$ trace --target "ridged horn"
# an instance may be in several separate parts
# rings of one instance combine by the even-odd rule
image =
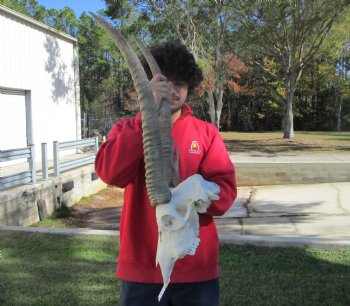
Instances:
[[[171,127],[172,129],[171,120],[171,110],[169,101],[164,98],[160,100],[159,111],[159,118],[161,133],[162,148],[163,152],[164,162],[164,167],[166,171],[167,180],[174,188],[174,180],[172,180],[173,172],[173,140],[171,134]],[[153,76],[157,74],[161,74],[161,71],[156,61],[149,50],[145,46],[142,41],[135,37],[135,40],[138,46],[145,58],[149,66]]]
[[[136,89],[140,105],[140,109],[142,116],[143,139],[144,155],[146,171],[146,185],[149,198],[152,205],[157,205],[169,203],[171,198],[171,193],[165,171],[164,166],[160,129],[160,124],[158,118],[158,111],[147,76],[139,59],[133,49],[119,31],[113,27],[108,23],[98,16],[90,12],[91,15],[100,26],[105,29],[121,52],[128,66]]]

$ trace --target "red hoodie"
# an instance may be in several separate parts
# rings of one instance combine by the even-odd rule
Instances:
[[[120,251],[116,274],[120,279],[137,282],[162,283],[162,278],[159,267],[155,265],[158,236],[157,226],[154,207],[150,204],[145,185],[145,173],[143,155],[141,114],[131,119],[121,120],[113,127],[106,142],[102,144],[96,158],[95,165],[97,173],[103,181],[110,185],[114,185],[125,189],[124,202],[120,225]],[[219,245],[218,236],[213,216],[222,215],[233,203],[237,194],[235,178],[235,171],[224,144],[215,126],[192,116],[192,112],[189,106],[183,105],[181,117],[173,124],[172,131],[175,147],[179,149],[179,169],[181,181],[194,174],[201,174],[204,179],[217,183],[220,187],[220,199],[212,202],[207,212],[199,215],[200,225],[200,243],[194,256],[188,255],[176,262],[171,277],[171,282],[194,282],[210,280],[218,277],[218,251]]]

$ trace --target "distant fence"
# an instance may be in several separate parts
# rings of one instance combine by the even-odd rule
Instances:
[[[54,171],[54,176],[58,176],[61,172],[89,164],[94,162],[99,146],[98,137],[88,138],[83,140],[79,140],[62,142],[55,141],[53,144]],[[71,149],[81,149],[82,152],[89,152],[93,151],[93,155],[86,156],[76,159],[63,162],[60,162],[59,156],[60,152]]]
[[[0,177],[0,190],[3,189],[13,187],[24,184],[29,183],[36,183],[35,153],[34,144],[27,147],[15,149],[7,150],[0,151],[0,162],[5,162],[7,161],[26,158],[29,165],[29,170],[21,172],[16,173],[8,176]]]
[[[108,135],[113,126],[119,119],[124,118],[129,118],[133,115],[131,114],[124,114],[126,113],[117,114],[113,117],[96,118],[93,116],[86,113],[83,113],[81,121],[82,133],[82,137],[85,138],[99,136],[101,141],[101,137],[104,136]]]

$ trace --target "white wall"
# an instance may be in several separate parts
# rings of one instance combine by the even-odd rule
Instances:
[[[78,44],[75,39],[51,30],[18,14],[14,14],[0,6],[0,87],[26,90],[30,92],[32,132],[32,140],[36,148],[36,156],[39,161],[41,156],[40,144],[45,141],[48,145],[49,157],[52,156],[52,142],[74,140],[80,137],[80,115],[79,94],[76,90],[76,83],[78,79],[74,68],[76,51],[74,45]],[[23,126],[14,123],[22,118],[22,114],[17,114],[10,129],[23,129]],[[0,138],[1,148],[5,150],[3,140]],[[5,108],[0,106],[0,111],[3,112]],[[8,107],[8,115],[12,108]]]

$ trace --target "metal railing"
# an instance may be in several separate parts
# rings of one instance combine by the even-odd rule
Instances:
[[[55,141],[53,144],[53,148],[54,176],[58,176],[61,172],[76,168],[92,163],[94,163],[96,154],[97,154],[99,145],[97,137],[81,140],[62,142]],[[0,190],[17,186],[29,183],[36,184],[35,148],[33,144],[27,147],[8,150],[0,150],[0,167],[2,162],[6,162],[14,160],[26,159],[30,169],[23,171],[23,166],[16,168],[11,166],[11,175],[0,176]],[[49,165],[47,153],[47,143],[41,143],[42,167],[42,177],[45,181],[48,180],[48,165]],[[90,154],[83,154],[83,156],[79,158],[70,159],[66,161],[60,161],[59,156],[61,151],[79,149],[84,153],[92,153]],[[75,153],[74,157],[80,155]],[[8,167],[6,164],[4,168]]]
[[[94,163],[96,154],[97,154],[99,145],[98,142],[98,136],[93,138],[89,138],[81,140],[70,141],[62,142],[54,141],[53,146],[54,171],[54,176],[58,176],[61,172],[82,166],[92,163]],[[84,152],[89,152],[92,147],[94,155],[85,156],[76,159],[63,162],[60,162],[59,158],[59,154],[61,151],[75,149],[80,149]]]
[[[2,177],[0,177],[0,189],[8,188],[28,183],[36,183],[36,179],[35,156],[35,150],[34,145],[30,145],[30,146],[22,148],[7,150],[0,151],[0,162],[5,162],[7,161],[26,158],[29,165],[29,170]]]

